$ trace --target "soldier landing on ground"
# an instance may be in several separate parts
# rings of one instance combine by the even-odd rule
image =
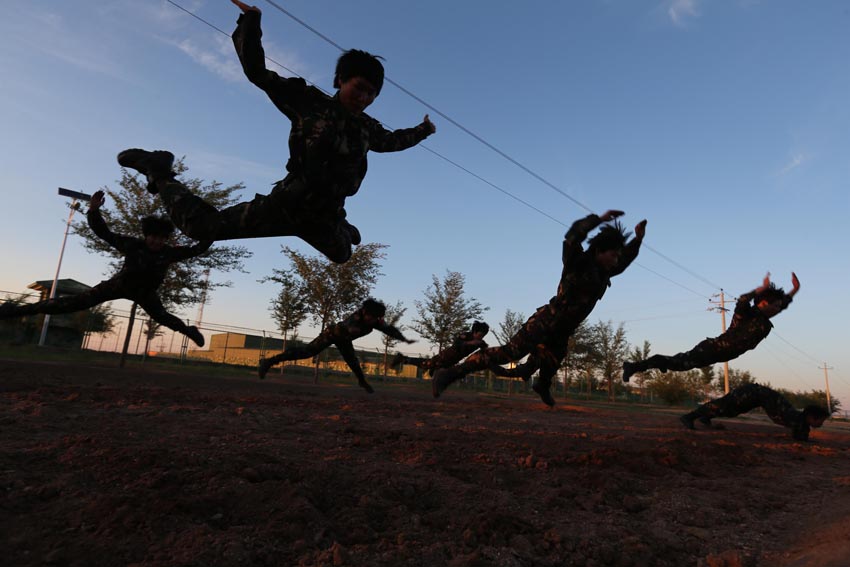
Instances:
[[[710,421],[718,417],[734,417],[760,407],[774,423],[790,428],[794,439],[800,441],[808,441],[810,428],[820,428],[829,414],[826,408],[815,405],[809,405],[801,411],[797,410],[785,397],[770,388],[754,383],[749,383],[734,389],[724,396],[706,403],[691,412],[680,417],[681,424],[690,429],[695,429],[694,424],[697,420],[708,427],[718,427]]]

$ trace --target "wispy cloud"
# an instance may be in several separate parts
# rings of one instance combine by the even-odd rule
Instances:
[[[670,18],[673,23],[678,26],[684,26],[689,19],[693,19],[699,16],[698,4],[699,0],[672,0],[667,11]]]
[[[793,170],[801,166],[809,160],[809,156],[802,153],[794,153],[791,157],[787,163],[778,171],[777,176],[783,176],[787,174]]]
[[[240,82],[244,80],[242,70],[234,53],[233,48],[227,38],[214,37],[207,45],[203,46],[193,39],[183,39],[172,43],[181,51],[187,55],[194,61],[213,73],[230,82]]]

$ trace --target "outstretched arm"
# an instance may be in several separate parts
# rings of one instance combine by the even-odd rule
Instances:
[[[105,196],[104,191],[100,190],[93,194],[89,203],[89,208],[87,214],[87,221],[89,226],[96,235],[103,240],[119,251],[124,252],[126,243],[133,240],[132,238],[116,234],[109,229],[102,216],[100,210],[105,202]]]
[[[422,122],[416,127],[391,131],[387,130],[374,118],[364,116],[369,130],[369,149],[379,153],[399,151],[410,148],[423,140],[437,130],[426,114]]]
[[[262,46],[261,11],[253,6],[249,6],[238,0],[230,0],[244,11],[237,20],[237,27],[232,36],[232,40],[244,72],[249,81],[265,91],[276,107],[292,119],[293,105],[297,104],[307,87],[306,82],[300,78],[285,78],[266,68],[264,50]]]
[[[244,14],[250,11],[262,12],[259,8],[255,6],[250,6],[239,0],[231,0],[232,3],[240,8]]]
[[[375,325],[376,329],[390,337],[403,342],[410,344],[417,341],[407,339],[401,332],[401,331],[394,326],[386,323],[382,320]]]
[[[799,280],[794,272],[792,272],[792,283],[793,289],[787,294],[791,299],[798,292],[800,288],[800,284]]]
[[[201,241],[191,246],[177,246],[172,248],[172,261],[178,261],[183,260],[203,254],[205,252],[213,245],[214,241],[210,240]]]
[[[647,221],[645,218],[635,226],[634,232],[635,236],[626,245],[617,263],[616,267],[612,270],[611,275],[617,275],[623,272],[635,259],[639,253],[640,247],[644,238]]]
[[[584,218],[574,222],[565,235],[562,250],[562,264],[567,265],[572,257],[582,252],[582,244],[590,232],[602,223],[612,220],[624,214],[623,211],[615,210],[609,210],[601,215],[591,214]]]

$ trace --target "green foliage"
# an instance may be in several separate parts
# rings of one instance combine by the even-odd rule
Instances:
[[[272,276],[263,279],[291,286],[292,293],[303,301],[306,311],[315,325],[323,330],[330,324],[340,320],[358,308],[367,299],[379,276],[383,275],[380,271],[380,261],[386,258],[384,251],[387,245],[376,243],[367,243],[355,247],[351,258],[343,264],[334,263],[323,256],[307,256],[286,246],[281,249],[289,259],[292,268],[286,270],[274,269]],[[291,278],[293,283],[286,283]]]
[[[400,300],[394,304],[387,304],[384,319],[386,323],[399,329],[403,333],[406,327],[400,323],[400,321],[407,309]],[[385,354],[400,341],[388,335],[382,333],[381,338]]]
[[[493,328],[493,333],[501,345],[505,345],[522,327],[526,319],[522,313],[513,311],[507,308],[503,321],[500,322],[497,329]]]
[[[489,308],[483,306],[474,298],[467,298],[464,291],[465,277],[462,273],[447,270],[444,280],[440,281],[436,275],[432,275],[432,284],[424,290],[425,301],[415,301],[418,317],[414,319],[412,328],[424,338],[436,346],[438,352],[452,343],[453,337],[464,331]]]
[[[823,390],[797,391],[796,392],[784,389],[773,388],[778,392],[784,396],[796,408],[801,409],[808,405],[816,405],[827,408],[827,401],[826,392]],[[841,407],[841,403],[839,399],[830,395],[831,409],[833,412],[838,411]]]
[[[202,255],[174,264],[168,276],[157,292],[166,307],[190,305],[200,303],[211,289],[230,286],[230,282],[218,282],[207,278],[206,271],[227,272],[233,270],[243,271],[243,260],[252,254],[243,246],[215,245]],[[147,181],[122,169],[122,176],[117,190],[103,188],[108,197],[107,202],[101,212],[109,228],[117,234],[142,238],[141,219],[150,215],[167,216],[160,198],[147,192]],[[200,179],[180,179],[193,193],[199,195],[212,205],[221,208],[234,204],[239,200],[235,193],[243,188],[242,183],[226,187],[215,181],[205,185]],[[112,276],[119,270],[123,260],[122,254],[96,236],[84,218],[73,223],[73,231],[83,238],[83,244],[86,249],[112,258],[107,276]],[[174,244],[181,245],[190,245],[194,242],[177,231]],[[186,173],[187,169],[179,159],[173,167],[178,176]]]
[[[595,349],[598,353],[598,368],[603,378],[608,384],[609,399],[613,399],[619,390],[624,388],[621,380],[622,364],[629,352],[629,345],[626,339],[626,334],[622,323],[615,329],[611,320],[606,322],[600,321],[590,329],[594,338]]]
[[[285,341],[303,322],[307,316],[307,306],[304,296],[304,292],[294,273],[287,270],[278,270],[273,279],[282,286],[277,298],[272,299],[270,309],[273,318],[277,323]]]

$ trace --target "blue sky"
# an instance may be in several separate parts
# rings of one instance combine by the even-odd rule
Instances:
[[[508,308],[528,314],[554,294],[560,269],[560,243],[567,225],[590,210],[623,209],[628,227],[648,218],[646,245],[636,264],[616,280],[589,320],[624,321],[630,342],[650,341],[654,352],[673,354],[720,332],[720,315],[705,310],[720,287],[733,296],[756,287],[767,270],[787,289],[793,269],[803,284],[793,305],[775,319],[775,330],[761,346],[731,364],[775,385],[796,389],[823,388],[822,362],[830,364],[831,390],[850,407],[848,263],[841,240],[850,204],[850,7],[843,1],[618,1],[493,3],[480,1],[415,3],[294,1],[281,6],[341,45],[384,55],[388,76],[559,189],[555,191],[388,83],[368,113],[394,128],[416,125],[427,112],[439,129],[424,145],[546,213],[529,208],[425,149],[370,156],[370,170],[359,194],[348,200],[348,215],[366,240],[391,245],[375,295],[388,302],[403,301],[410,315],[432,276],[452,269],[466,274],[468,293],[490,308],[486,318],[494,326]],[[114,185],[121,175],[114,156],[125,147],[163,148],[185,157],[192,176],[246,185],[245,196],[267,192],[285,169],[289,123],[243,76],[228,38],[164,0],[52,2],[37,0],[10,4],[0,25],[2,88],[0,92],[3,267],[0,290],[20,292],[33,280],[53,277],[67,212],[57,186],[88,192]],[[245,263],[250,274],[225,275],[235,286],[216,292],[204,313],[205,321],[272,330],[267,306],[277,289],[256,281],[285,264],[280,245],[309,250],[294,238],[242,241],[255,255]],[[266,2],[261,3],[266,54],[328,91],[338,50]],[[61,275],[92,284],[102,279],[108,260],[89,254],[71,237]],[[230,34],[239,10],[227,0],[174,0],[181,6]]]

